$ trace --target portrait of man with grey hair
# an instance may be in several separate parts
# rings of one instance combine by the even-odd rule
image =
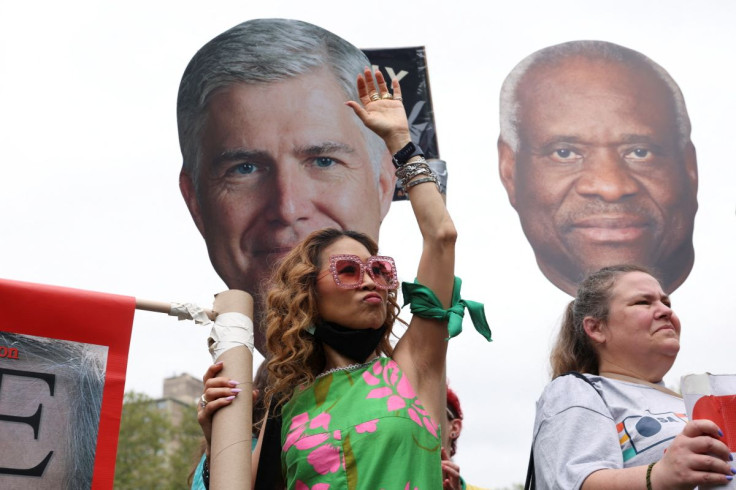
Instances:
[[[69,489],[91,488],[97,443],[107,358],[108,347],[0,331],[0,488]]]
[[[658,275],[667,294],[682,285],[693,267],[694,253],[692,237],[697,206],[697,165],[695,149],[690,138],[691,127],[683,95],[674,80],[661,66],[637,51],[604,41],[573,41],[538,50],[520,62],[507,77],[501,89],[500,103],[499,174],[512,206],[517,210],[523,231],[533,249],[539,269],[558,288],[574,296],[578,283],[589,273],[609,264],[632,263],[645,266]]]
[[[212,264],[229,288],[248,291],[255,297],[256,347],[263,353],[264,332],[258,327],[263,310],[265,286],[276,261],[311,232],[326,227],[356,230],[378,239],[379,227],[391,204],[395,180],[391,157],[382,140],[365,127],[344,101],[357,100],[356,77],[370,62],[359,49],[332,33],[302,21],[281,19],[255,19],[240,24],[213,38],[194,55],[183,75],[178,93],[177,120],[183,161],[179,186],[196,226],[204,238]]]

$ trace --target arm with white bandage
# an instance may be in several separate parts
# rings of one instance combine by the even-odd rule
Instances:
[[[204,376],[205,388],[198,413],[198,419],[207,440],[207,455],[211,489],[251,488],[252,393],[253,325],[252,319],[253,303],[251,296],[242,291],[230,290],[216,295],[214,309],[217,315],[208,340],[208,347],[215,363]],[[246,396],[235,396],[244,390]]]

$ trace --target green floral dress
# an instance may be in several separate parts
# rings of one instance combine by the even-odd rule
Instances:
[[[337,371],[320,377],[307,388],[297,392],[283,407],[282,446],[282,463],[288,488],[299,490],[353,489],[418,490],[442,489],[440,454],[441,445],[440,430],[419,401],[407,378],[400,370],[396,362],[388,358],[380,358],[353,369]]]

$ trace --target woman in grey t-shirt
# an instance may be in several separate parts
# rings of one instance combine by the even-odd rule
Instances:
[[[684,403],[680,396],[664,387],[662,379],[672,366],[679,350],[680,323],[657,279],[640,267],[623,265],[605,268],[591,275],[580,285],[576,299],[570,303],[551,357],[553,380],[546,388],[537,404],[533,451],[537,488],[572,489],[690,489],[700,484],[727,484],[736,472],[730,465],[731,455],[727,446],[718,439],[723,435],[716,424],[707,420],[687,421]],[[584,373],[586,378],[562,375],[570,372]]]

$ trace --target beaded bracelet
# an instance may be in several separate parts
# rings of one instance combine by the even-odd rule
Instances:
[[[440,188],[437,177],[433,174],[431,176],[413,180],[403,187],[407,190],[413,187],[420,184],[429,182],[433,182],[437,187],[439,192]]]
[[[400,179],[404,179],[407,175],[415,172],[419,169],[424,169],[429,167],[426,161],[418,161],[407,164],[403,165],[395,172],[396,176]]]
[[[408,158],[407,161],[394,166],[398,170],[399,170],[407,165],[419,163],[426,163],[427,161],[423,155],[415,155]]]
[[[418,176],[425,175],[429,177],[433,176],[431,170],[427,169],[428,170],[422,170],[408,176],[404,179],[401,179],[400,184],[402,188],[406,190],[410,187],[409,183]]]
[[[425,175],[429,177],[433,176],[433,172],[425,162],[415,164],[407,164],[399,169],[396,173],[396,175],[400,182],[402,188],[407,189],[407,186],[411,180],[420,175]]]
[[[410,169],[414,167],[423,165],[427,165],[427,160],[421,156],[417,158],[405,163],[400,165],[401,166],[396,167],[396,174],[397,176],[408,171]]]
[[[431,175],[432,172],[428,165],[424,164],[424,165],[415,166],[411,168],[397,176],[400,180],[407,183],[413,178],[419,175]]]
[[[646,473],[646,486],[647,490],[652,490],[651,478],[651,474],[653,466],[657,463],[655,462],[648,465]]]

